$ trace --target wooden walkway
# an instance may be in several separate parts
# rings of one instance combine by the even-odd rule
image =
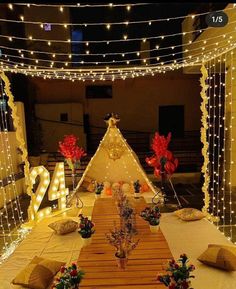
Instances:
[[[119,216],[113,199],[109,198],[104,198],[96,200],[92,216],[96,231],[93,236],[92,243],[88,246],[83,248],[80,254],[78,261],[79,266],[85,271],[85,276],[79,288],[94,289],[135,289],[163,289],[167,287],[157,281],[157,274],[164,273],[168,260],[172,258],[172,255],[165,239],[161,231],[155,234],[151,234],[148,224],[142,218],[138,216],[139,212],[146,206],[144,199],[134,200],[132,202],[137,212],[137,224],[138,234],[137,238],[140,239],[138,246],[131,252],[126,269],[124,270],[118,268],[116,261],[114,248],[108,242],[105,237],[105,233],[109,232],[113,227],[114,221],[119,225]]]

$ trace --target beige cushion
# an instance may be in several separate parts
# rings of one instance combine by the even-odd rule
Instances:
[[[207,265],[222,269],[228,271],[236,271],[236,246],[227,246],[212,244],[210,244],[207,250],[202,253],[199,257],[198,260]]]
[[[181,219],[185,221],[192,221],[199,220],[205,217],[207,215],[202,212],[201,211],[194,208],[185,208],[178,210],[173,213]]]
[[[83,180],[82,185],[81,183],[81,187],[87,190],[88,191],[93,192],[95,189],[95,183],[94,179],[88,176],[86,176]]]
[[[65,263],[47,259],[35,256],[33,259],[12,281],[13,284],[17,285],[21,285],[27,288],[36,289],[45,289],[49,286],[53,279],[55,275]]]
[[[78,223],[70,219],[62,219],[48,225],[48,227],[49,227],[54,230],[57,234],[61,235],[70,233],[75,231],[78,227]]]

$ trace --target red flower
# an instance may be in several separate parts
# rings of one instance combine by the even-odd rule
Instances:
[[[177,264],[174,265],[175,269],[179,269],[179,265]]]
[[[145,159],[148,165],[154,167],[154,173],[158,178],[158,176],[162,176],[163,174],[164,173],[168,175],[172,175],[176,169],[178,165],[178,161],[168,149],[168,146],[170,142],[171,138],[171,133],[169,133],[167,137],[159,135],[160,134],[156,132],[154,137],[153,140],[151,147],[155,154],[151,157]]]
[[[188,289],[189,287],[189,283],[187,281],[183,280],[182,284],[180,285],[182,285],[182,289]]]
[[[71,276],[73,277],[77,276],[78,273],[77,270],[72,270],[70,273]]]
[[[169,286],[169,289],[176,289],[176,284],[175,283],[171,283]]]
[[[61,273],[64,273],[66,268],[63,266],[62,266],[60,270]]]
[[[86,154],[84,150],[77,145],[79,139],[74,135],[66,135],[61,143],[60,141],[59,144],[59,151],[66,159],[70,159],[72,162],[76,162],[80,160],[82,158],[80,157],[86,156]]]

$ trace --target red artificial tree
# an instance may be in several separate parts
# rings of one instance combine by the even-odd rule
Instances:
[[[59,144],[59,151],[65,158],[69,166],[72,171],[73,191],[75,188],[75,169],[79,167],[80,161],[82,157],[86,156],[86,154],[83,148],[79,147],[78,144],[79,138],[72,134],[70,135],[65,135],[63,141],[60,141]]]
[[[178,165],[178,159],[173,156],[172,152],[168,150],[168,148],[171,138],[171,133],[168,133],[167,137],[161,135],[160,136],[158,132],[156,132],[154,138],[153,138],[151,147],[154,153],[151,157],[146,157],[146,161],[148,165],[154,168],[154,173],[156,177],[161,177],[162,184],[162,188],[163,190],[164,182],[168,176],[169,179],[176,169]]]

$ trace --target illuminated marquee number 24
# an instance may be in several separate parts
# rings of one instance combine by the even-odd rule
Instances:
[[[40,181],[35,193],[33,193],[30,206],[31,208],[31,217],[30,215],[31,220],[37,219],[41,219],[45,216],[50,214],[52,210],[50,206],[43,209],[39,210],[39,208],[49,185],[48,195],[48,199],[52,201],[58,199],[58,206],[59,210],[66,208],[66,196],[69,192],[68,188],[65,188],[64,162],[60,163],[56,163],[55,169],[53,174],[51,184],[50,181],[50,175],[48,171],[45,167],[41,166],[35,167],[31,169],[30,175],[31,181],[34,185],[37,175],[40,177]]]

